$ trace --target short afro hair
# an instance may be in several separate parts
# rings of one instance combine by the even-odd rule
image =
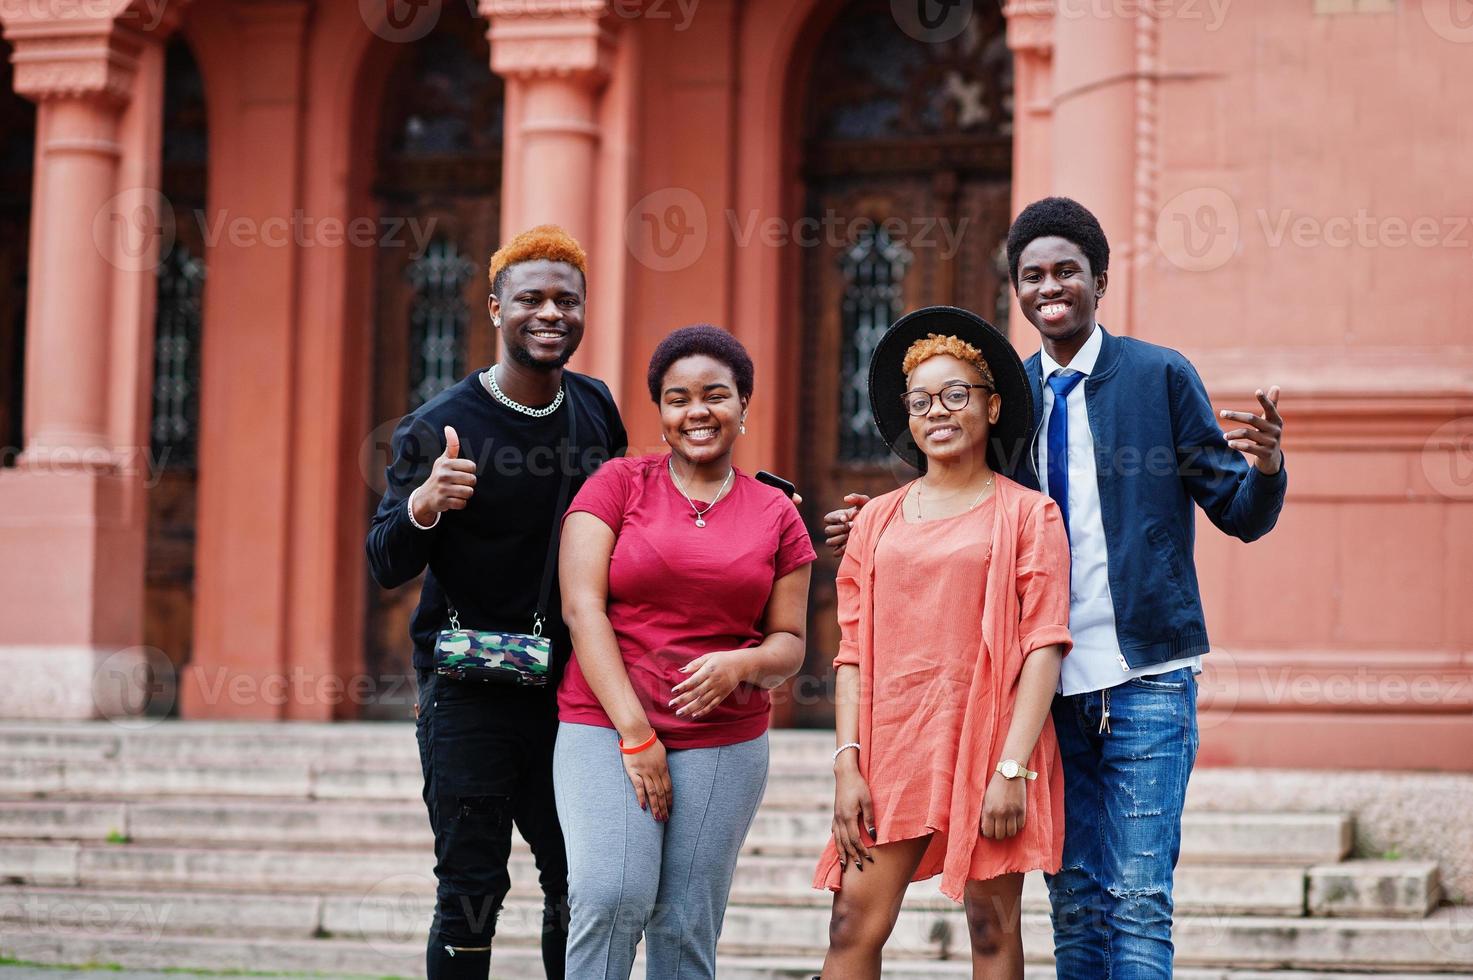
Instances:
[[[922,362],[939,355],[949,355],[973,366],[979,373],[985,385],[995,389],[995,382],[990,367],[981,351],[976,347],[953,335],[946,336],[930,333],[926,337],[915,341],[908,349],[903,360],[902,372],[907,378]]]
[[[697,324],[676,329],[660,342],[651,357],[647,377],[649,392],[653,401],[658,405],[665,376],[673,363],[686,357],[704,355],[725,364],[731,371],[735,379],[739,396],[744,399],[751,398],[754,382],[754,365],[745,347],[728,331],[708,324]]]
[[[543,260],[566,263],[577,269],[586,282],[586,253],[578,241],[557,225],[548,224],[534,227],[520,233],[501,246],[491,257],[489,265],[489,277],[493,294],[499,296],[504,288],[506,272],[511,266],[528,261]]]
[[[1014,221],[1009,231],[1006,245],[1011,281],[1016,291],[1019,283],[1019,262],[1022,251],[1034,240],[1045,237],[1062,237],[1078,246],[1087,260],[1093,275],[1104,273],[1108,268],[1110,248],[1107,239],[1096,217],[1086,208],[1073,199],[1055,196],[1036,201],[1025,208]]]

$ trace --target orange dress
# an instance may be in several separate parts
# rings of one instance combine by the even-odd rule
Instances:
[[[1041,774],[1027,785],[1025,827],[1011,839],[996,841],[980,837],[981,803],[1006,738],[1024,659],[1034,650],[1057,643],[1068,649],[1068,544],[1057,506],[1047,497],[999,476],[995,495],[971,510],[953,517],[912,523],[901,512],[907,486],[871,501],[857,516],[837,579],[842,644],[834,665],[856,664],[860,672],[859,766],[873,797],[877,844],[934,835],[912,880],[942,876],[941,892],[960,902],[966,882],[1023,870],[1058,870],[1063,844],[1063,779],[1051,717],[1047,718],[1027,767]],[[837,852],[830,838],[816,873],[814,887],[838,890],[842,881]]]

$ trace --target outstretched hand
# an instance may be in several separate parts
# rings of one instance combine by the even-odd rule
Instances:
[[[1255,394],[1263,410],[1263,415],[1227,410],[1220,411],[1221,418],[1246,423],[1245,427],[1230,430],[1224,434],[1229,446],[1242,452],[1251,458],[1255,466],[1266,475],[1276,475],[1282,467],[1283,459],[1281,444],[1284,421],[1277,409],[1280,392],[1279,386],[1272,386],[1266,394],[1261,388]]]

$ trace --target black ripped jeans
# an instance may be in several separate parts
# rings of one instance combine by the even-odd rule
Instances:
[[[437,905],[426,952],[428,980],[487,980],[495,927],[511,883],[508,868],[513,824],[532,848],[544,897],[542,917],[542,956],[548,980],[563,980],[568,925],[567,860],[555,807],[552,777],[552,756],[557,728],[555,696],[553,689],[531,690],[452,680],[419,669],[418,741],[424,777],[424,797],[435,836]]]

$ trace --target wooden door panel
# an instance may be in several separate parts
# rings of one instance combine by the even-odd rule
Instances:
[[[801,294],[803,398],[799,470],[811,527],[849,491],[874,495],[892,490],[915,475],[880,444],[867,410],[868,354],[879,333],[902,313],[931,304],[960,305],[997,322],[999,289],[1007,280],[997,270],[996,253],[1008,227],[1012,149],[1012,59],[1000,4],[977,5],[965,32],[937,39],[900,29],[889,0],[849,0],[814,47],[803,98],[801,171],[805,185],[805,217],[846,231],[837,243],[827,235],[803,253]],[[834,582],[837,561],[824,551],[815,566],[810,604],[809,641],[802,691],[780,701],[779,722],[827,727],[832,724],[832,701],[813,681],[832,682],[831,660],[838,646]],[[858,254],[871,264],[861,275],[853,264]]]
[[[933,304],[961,305],[994,321],[1000,290],[1006,287],[1006,275],[996,267],[995,256],[1006,235],[1010,190],[1007,180],[983,179],[947,171],[929,174],[877,174],[813,181],[810,192],[810,216],[839,215],[858,236],[809,248],[804,261],[804,396],[800,473],[811,527],[852,491],[876,497],[912,479],[916,473],[874,441],[871,453],[856,454],[852,443],[846,446],[840,432],[855,423],[853,402],[844,403],[843,392],[856,371],[867,379],[868,359],[845,336],[854,326],[846,321],[846,304],[852,307],[855,292],[851,260],[868,229],[891,229],[905,261],[883,327],[905,312]],[[839,561],[824,549],[815,564],[810,599],[808,654],[800,677],[832,680],[831,660],[839,644],[835,576]],[[818,688],[811,679],[779,699],[778,723],[819,726],[832,725],[832,699],[815,696]]]
[[[452,263],[459,268],[458,298],[463,316],[453,370],[447,377],[451,383],[494,360],[496,340],[486,308],[489,286],[485,269],[499,237],[499,197],[487,194],[458,197],[426,193],[414,199],[384,201],[384,213],[402,217],[407,212],[433,230],[429,240],[442,274]],[[379,431],[388,432],[398,420],[419,404],[421,392],[415,391],[414,313],[418,294],[416,273],[427,258],[406,247],[379,248],[374,405]],[[381,700],[371,696],[359,712],[364,718],[389,719],[410,717],[413,708],[396,692],[412,689],[412,650],[408,627],[423,584],[423,574],[393,590],[385,590],[370,581],[365,656],[365,669],[374,682],[370,690],[395,695]],[[366,514],[371,517],[384,491],[382,474],[376,474],[366,501]]]

